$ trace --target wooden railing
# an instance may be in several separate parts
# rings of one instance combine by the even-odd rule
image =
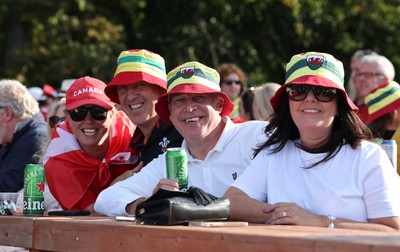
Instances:
[[[218,251],[330,251],[400,251],[400,235],[392,233],[350,230],[295,226],[250,225],[246,227],[203,227],[138,225],[133,222],[116,221],[115,218],[101,217],[27,217],[16,215],[12,216],[0,216],[0,245],[7,246],[24,247],[33,251],[169,251],[180,252],[203,251],[207,252]]]

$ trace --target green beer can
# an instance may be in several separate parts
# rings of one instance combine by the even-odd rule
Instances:
[[[29,164],[25,166],[24,175],[24,201],[23,214],[26,216],[42,216],[44,213],[44,199],[45,177],[45,171],[42,165],[35,164]]]
[[[179,186],[179,190],[183,191],[187,191],[188,185],[188,173],[187,156],[185,150],[181,148],[169,148],[167,149],[166,158],[167,178],[175,181],[178,182]]]

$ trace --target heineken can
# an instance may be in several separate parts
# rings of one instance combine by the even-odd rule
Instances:
[[[181,148],[168,148],[166,154],[166,158],[167,178],[175,181],[178,182],[179,186],[179,190],[184,191],[186,191],[188,186],[188,173],[187,156],[185,150]]]
[[[42,165],[35,164],[29,164],[25,167],[24,174],[24,199],[23,214],[27,216],[42,216],[44,213],[44,199],[45,177],[45,171]]]

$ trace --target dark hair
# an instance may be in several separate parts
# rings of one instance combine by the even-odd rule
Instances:
[[[340,150],[344,144],[349,144],[354,149],[360,144],[361,140],[372,140],[372,134],[368,127],[364,124],[358,116],[357,113],[350,108],[342,93],[338,92],[337,98],[338,110],[338,114],[334,120],[331,136],[326,144],[315,149],[309,149],[299,145],[299,147],[308,152],[317,153],[327,152],[326,156],[309,167],[303,167],[306,168],[312,168],[323,162],[325,162],[333,158]],[[265,132],[269,137],[266,142],[257,146],[254,153],[254,157],[263,149],[273,145],[270,153],[276,153],[282,150],[289,140],[295,140],[300,138],[299,131],[290,114],[289,103],[287,95],[282,95],[281,104],[270,119],[270,123],[265,127]]]
[[[386,130],[386,125],[388,122],[392,122],[394,120],[394,116],[393,113],[388,113],[384,115],[372,121],[372,122],[368,124],[368,126],[372,132],[374,138],[384,138],[384,137]]]
[[[242,104],[243,102],[243,107],[246,113],[249,113],[250,117],[250,120],[254,120],[253,110],[252,105],[253,107],[254,93],[254,87],[250,87],[242,94],[241,99]]]

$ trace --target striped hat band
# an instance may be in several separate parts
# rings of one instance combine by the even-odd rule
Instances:
[[[224,100],[223,110],[220,113],[221,116],[226,116],[230,114],[234,106],[227,95],[221,91],[220,84],[219,86],[220,76],[216,70],[198,62],[192,61],[180,65],[169,72],[167,76],[167,81],[168,85],[166,94],[162,95],[158,100],[156,107],[157,114],[166,122],[172,124],[169,118],[170,113],[168,103],[168,96],[172,94],[184,93],[185,94],[205,94],[218,93]]]
[[[285,80],[285,84],[290,83],[298,78],[303,76],[308,75],[330,79],[336,83],[338,87],[344,88],[344,71],[342,63],[329,54],[322,53],[318,53],[310,52],[310,53],[295,55],[287,65],[286,70]]]
[[[206,86],[217,91],[221,91],[219,84],[220,77],[217,71],[202,64],[197,62],[188,62],[174,69],[168,73],[167,80],[167,92],[169,92],[174,88],[179,85],[183,84],[202,85]]]
[[[395,110],[400,107],[400,86],[396,81],[391,81],[380,86],[371,91],[365,98],[365,103],[368,108],[368,117],[366,122],[369,123],[378,118]]]
[[[277,91],[270,101],[271,104],[275,112],[280,105],[282,95],[285,95],[286,86],[297,84],[311,85],[338,89],[342,93],[351,109],[357,111],[358,109],[348,96],[344,88],[344,70],[342,62],[338,60],[331,55],[326,53],[314,52],[307,52],[294,55],[286,66],[285,83]]]
[[[133,50],[131,51],[126,51],[121,53],[118,58],[118,66],[114,76],[120,73],[125,72],[136,72],[140,71],[147,72],[162,79],[165,78],[166,72],[164,59],[158,55],[145,50]]]
[[[129,85],[144,82],[155,85],[165,90],[166,90],[166,77],[165,62],[163,58],[159,55],[150,51],[142,49],[137,49],[120,52],[117,62],[117,68],[115,72],[114,77],[107,86],[105,91],[112,101],[119,103],[116,86],[123,85]]]

